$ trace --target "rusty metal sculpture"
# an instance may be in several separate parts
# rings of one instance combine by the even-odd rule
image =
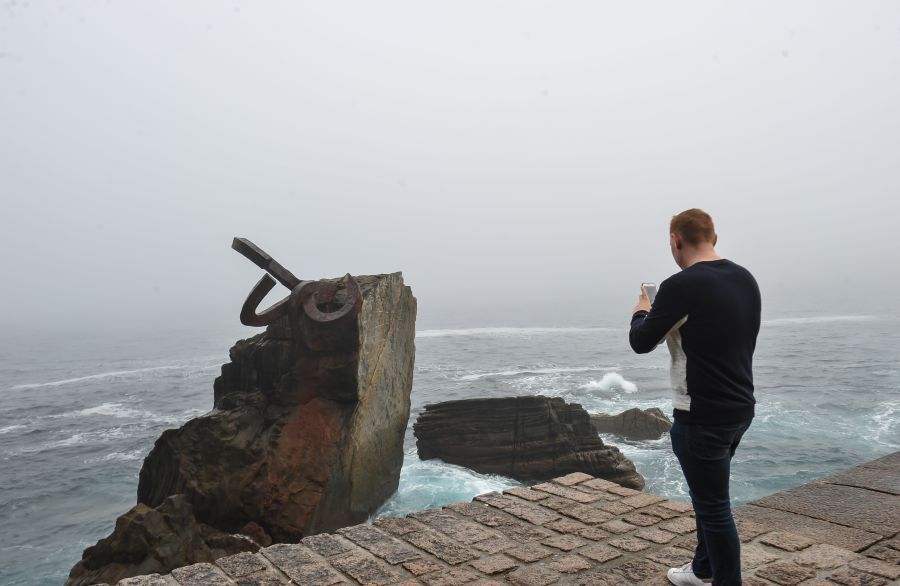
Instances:
[[[331,346],[343,337],[341,324],[353,321],[362,306],[362,294],[357,280],[348,273],[340,281],[330,280],[301,280],[248,239],[234,237],[232,248],[266,271],[250,292],[241,309],[240,320],[243,325],[259,327],[268,326],[289,315],[291,325],[299,325],[308,346],[315,351]],[[276,280],[289,289],[291,294],[259,313],[259,305],[276,284]],[[340,300],[339,293],[342,289],[345,293],[344,298]]]

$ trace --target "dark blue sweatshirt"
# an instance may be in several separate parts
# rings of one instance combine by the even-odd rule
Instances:
[[[748,270],[726,259],[697,262],[662,282],[650,312],[638,311],[632,317],[629,340],[636,353],[649,353],[665,338],[672,357],[673,417],[681,423],[710,425],[738,423],[751,420],[754,414],[754,390],[752,370],[752,360],[760,325],[761,303],[758,285]]]

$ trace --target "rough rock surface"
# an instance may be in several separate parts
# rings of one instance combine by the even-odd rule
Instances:
[[[590,419],[598,433],[613,434],[626,439],[637,440],[659,439],[670,430],[672,423],[666,415],[658,408],[651,408],[644,410],[633,408],[615,415],[603,414],[591,414]]]
[[[539,396],[459,400],[426,405],[414,426],[419,458],[424,459],[439,458],[449,463],[461,465],[482,473],[500,474],[526,482],[540,481],[574,472],[581,472],[612,481],[630,488],[643,489],[644,481],[631,462],[616,447],[605,445],[594,430],[587,412],[579,404],[567,404],[562,399]]]
[[[120,517],[112,534],[85,550],[83,558],[71,571],[67,585],[78,586],[106,582],[112,584],[123,578],[137,575],[167,572],[174,568],[197,562],[208,562],[244,551],[257,551],[260,546],[249,539],[225,533],[196,521],[190,505],[183,495],[169,497],[156,509],[139,504]]]
[[[214,386],[214,407],[212,411],[160,436],[141,469],[137,494],[140,505],[119,519],[120,523],[138,510],[144,513],[163,504],[171,495],[183,495],[198,522],[227,533],[246,532],[259,542],[294,542],[305,536],[363,522],[397,489],[403,458],[403,442],[409,416],[414,359],[416,300],[398,272],[392,274],[356,277],[363,298],[359,310],[336,329],[334,323],[311,324],[296,316],[287,316],[269,326],[264,333],[236,343]],[[185,558],[166,568],[136,567],[129,575],[167,571],[179,565],[208,559],[201,547],[196,554],[189,549],[194,542],[184,538]],[[342,288],[332,302],[339,306],[347,296]],[[114,551],[104,558],[93,558],[116,560],[119,553]]]

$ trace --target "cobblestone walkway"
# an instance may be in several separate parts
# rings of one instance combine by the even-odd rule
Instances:
[[[690,504],[632,490],[577,472],[536,486],[480,495],[470,502],[410,514],[403,518],[389,518],[303,539],[300,544],[278,544],[264,549],[178,569],[165,576],[143,576],[120,581],[119,586],[176,586],[213,585],[271,586],[290,583],[311,586],[346,584],[429,586],[517,584],[521,586],[568,585],[667,585],[666,568],[689,562],[695,542],[695,525]],[[766,497],[734,511],[741,537],[745,585],[878,586],[900,583],[900,452],[818,481]]]

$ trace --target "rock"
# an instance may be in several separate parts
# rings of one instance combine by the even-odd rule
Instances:
[[[639,440],[659,439],[671,429],[672,423],[666,415],[658,408],[651,408],[644,410],[633,408],[618,414],[614,415],[600,413],[589,416],[598,433],[614,434],[626,439]]]
[[[424,460],[438,458],[450,463],[467,467],[481,473],[497,474],[528,482],[547,480],[573,472],[582,472],[618,483],[629,488],[643,489],[644,481],[631,462],[615,447],[605,445],[592,427],[588,413],[579,404],[567,404],[562,399],[539,396],[459,400],[426,405],[414,425],[419,457]]]
[[[190,505],[183,495],[168,497],[158,508],[151,508],[140,503],[118,518],[113,533],[84,551],[83,559],[74,566],[66,583],[67,586],[78,586],[103,582],[114,584],[122,579],[138,575],[168,572],[172,569],[197,562],[210,562],[222,557],[246,551],[258,551],[259,545],[248,539],[228,534],[196,521]]]
[[[414,356],[416,301],[398,273],[386,275],[356,277],[364,298],[359,312],[343,338],[329,335],[327,347],[312,351],[309,328],[297,327],[286,317],[269,326],[265,333],[237,343],[230,351],[231,360],[214,383],[215,408],[208,414],[190,421],[178,430],[165,430],[147,457],[140,474],[137,500],[153,508],[171,494],[185,494],[200,521],[233,533],[253,521],[277,542],[295,541],[304,536],[363,522],[397,489],[403,458],[403,441],[409,415]]]

